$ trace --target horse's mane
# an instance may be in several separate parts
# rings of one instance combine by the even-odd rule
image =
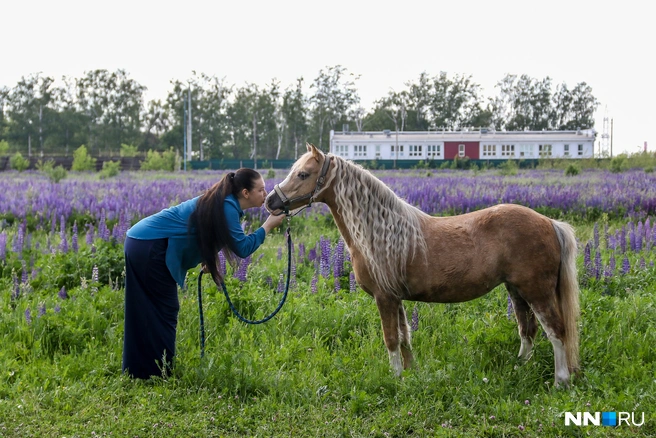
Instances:
[[[400,295],[406,288],[406,265],[418,255],[426,256],[426,243],[421,229],[420,218],[426,214],[401,199],[386,185],[362,167],[335,155],[335,174],[332,179],[337,209],[350,233],[354,244],[364,257],[371,276],[378,286],[385,292]]]

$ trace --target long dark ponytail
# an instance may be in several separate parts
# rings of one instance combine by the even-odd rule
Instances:
[[[201,257],[215,282],[219,285],[222,280],[222,275],[219,271],[218,266],[219,258],[218,253],[221,249],[229,261],[234,262],[237,258],[232,249],[233,243],[227,225],[224,208],[224,202],[227,196],[231,194],[237,197],[243,189],[252,190],[256,181],[262,177],[256,170],[246,168],[242,168],[227,174],[209,189],[198,199],[195,211],[191,215],[189,221],[190,232],[195,233]]]

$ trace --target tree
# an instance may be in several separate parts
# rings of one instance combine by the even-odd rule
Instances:
[[[37,73],[22,78],[8,95],[9,112],[8,110],[9,123],[7,136],[21,148],[26,148],[29,157],[32,153],[32,142],[37,141],[42,155],[43,152],[44,137],[48,135],[48,120],[52,112],[51,105],[53,91],[52,86],[54,79],[50,77],[44,77]]]
[[[422,72],[419,77],[417,82],[405,82],[408,89],[408,96],[410,101],[408,107],[409,114],[414,122],[409,129],[414,130],[428,130],[430,123],[428,113],[431,100],[432,88],[430,78],[426,72]]]
[[[282,113],[285,121],[286,133],[289,145],[291,143],[290,151],[293,150],[293,154],[290,153],[286,154],[283,152],[284,157],[297,159],[299,147],[303,147],[308,131],[308,126],[307,113],[308,115],[307,100],[303,93],[303,78],[298,78],[295,87],[290,87],[286,89],[283,96]]]
[[[100,153],[100,148],[104,147],[107,154],[111,155],[113,150],[118,150],[121,143],[139,143],[141,135],[141,116],[143,112],[143,94],[147,88],[130,78],[125,70],[120,69],[115,72],[110,72],[106,70],[95,70],[87,73],[83,78],[78,81],[78,96],[79,102],[89,120],[89,128],[92,145],[90,147]]]
[[[567,100],[569,104],[567,108],[567,112],[560,113],[560,108],[556,105],[556,112],[558,115],[559,124],[556,129],[566,130],[587,129],[594,127],[594,113],[599,105],[599,101],[592,95],[592,88],[584,82],[577,84],[571,92]],[[563,88],[566,86],[563,83]]]
[[[471,126],[472,120],[477,116],[480,111],[479,96],[480,90],[480,86],[472,81],[471,76],[455,75],[451,80],[445,72],[441,72],[439,76],[435,76],[432,80],[432,88],[428,107],[431,120],[432,127],[436,129],[451,129],[453,130]]]
[[[337,123],[347,121],[347,114],[352,107],[358,105],[360,101],[355,84],[359,77],[353,74],[347,74],[346,68],[338,65],[320,71],[318,76],[310,87],[314,89],[314,93],[310,98],[311,109],[310,109],[312,133],[319,148],[322,149],[324,135],[330,130],[335,128]]]
[[[229,104],[228,100],[232,92],[232,86],[227,85],[224,78],[219,79],[215,76],[209,76],[202,73],[196,82],[196,86],[199,88],[197,109],[196,113],[198,126],[197,135],[201,160],[209,158],[223,158],[224,154],[223,148],[229,139],[227,109]]]
[[[75,80],[64,76],[62,79],[62,85],[54,89],[54,107],[55,111],[53,127],[50,132],[48,142],[52,145],[51,149],[62,153],[62,147],[65,155],[68,155],[70,147],[76,148],[85,143],[88,143],[89,138],[85,129],[88,125],[88,120],[78,104],[77,97],[78,93]]]

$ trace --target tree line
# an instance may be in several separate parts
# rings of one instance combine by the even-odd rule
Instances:
[[[265,85],[249,83],[239,87],[217,76],[194,72],[187,80],[173,80],[165,100],[145,100],[146,87],[135,80],[124,70],[110,71],[101,69],[86,72],[81,78],[64,77],[57,83],[54,78],[38,73],[25,76],[12,88],[0,86],[0,144],[8,145],[8,152],[19,152],[25,155],[69,155],[83,144],[94,156],[117,156],[122,145],[128,145],[143,153],[150,151],[182,150],[187,132],[186,119],[191,121],[190,137],[195,159],[293,159],[303,152],[306,140],[327,150],[330,130],[375,131],[388,130],[456,130],[472,127],[487,127],[499,130],[566,130],[593,128],[594,112],[599,104],[588,84],[581,82],[570,88],[564,83],[554,86],[549,76],[540,80],[524,75],[508,74],[495,85],[495,95],[486,97],[471,75],[422,72],[418,78],[407,81],[403,90],[389,92],[374,102],[373,109],[363,109],[357,86],[360,77],[339,65],[322,68],[314,81],[307,83],[303,77],[285,88],[275,79]]]

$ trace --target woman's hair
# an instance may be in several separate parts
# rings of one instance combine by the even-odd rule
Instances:
[[[223,249],[225,256],[231,262],[237,260],[232,248],[233,244],[227,225],[224,208],[224,202],[227,196],[231,194],[237,197],[243,189],[252,190],[256,182],[262,177],[257,171],[247,168],[242,168],[227,174],[209,189],[198,199],[196,207],[189,220],[189,232],[195,232],[198,245],[202,259],[217,285],[221,282],[222,276],[218,268],[219,257],[218,252]]]

